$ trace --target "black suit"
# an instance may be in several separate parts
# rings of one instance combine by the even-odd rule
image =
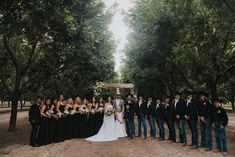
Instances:
[[[186,104],[184,100],[180,99],[178,99],[177,103],[175,99],[173,103],[174,106],[174,110],[175,118],[178,114],[179,118],[177,119],[179,132],[180,140],[181,143],[185,144],[187,143],[186,134],[184,126],[185,113],[186,109]]]
[[[189,127],[191,131],[192,137],[192,145],[198,146],[198,133],[197,128],[198,112],[198,104],[193,98],[190,100],[186,100],[186,110],[185,115],[189,117],[188,122]]]
[[[131,100],[130,102],[127,101],[124,105],[124,117],[126,126],[126,130],[127,134],[130,138],[133,138],[135,128],[134,123],[134,117],[135,109],[135,105],[134,101]]]
[[[32,127],[30,139],[30,145],[32,146],[36,146],[37,144],[37,138],[39,129],[40,119],[41,119],[39,105],[36,103],[35,103],[32,105],[31,106],[29,110],[29,122],[30,122]]]
[[[171,104],[165,104],[164,109],[165,107],[164,114],[165,120],[167,124],[169,131],[169,140],[171,140],[175,142],[176,141],[175,132],[174,119],[175,121],[174,108],[174,104],[170,103]]]
[[[142,101],[140,104],[140,101],[137,101],[135,106],[135,110],[136,114],[138,117],[138,135],[140,138],[142,130],[141,128],[142,124],[144,129],[144,135],[146,139],[147,137],[147,133],[146,120],[145,118],[147,114],[147,106],[146,102]]]

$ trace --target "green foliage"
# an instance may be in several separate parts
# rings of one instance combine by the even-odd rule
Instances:
[[[234,47],[235,39],[235,23],[234,14],[222,0],[216,1],[211,0],[207,1],[199,0],[188,1],[160,0],[151,0],[149,1],[137,0],[135,6],[127,17],[127,19],[133,31],[129,34],[129,44],[126,49],[127,58],[126,63],[123,69],[123,79],[133,80],[138,89],[138,92],[148,95],[159,96],[167,94],[173,95],[176,90],[184,90],[188,88],[192,89],[196,91],[205,90],[211,93],[212,97],[222,96],[228,100],[234,102],[234,94],[230,94],[235,91],[231,85],[234,81],[235,57]],[[229,7],[235,8],[234,5]]]

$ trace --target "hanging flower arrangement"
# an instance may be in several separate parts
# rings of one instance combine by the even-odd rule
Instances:
[[[102,82],[96,82],[96,83],[93,87],[93,91],[95,96],[100,96],[100,95],[102,91],[102,89],[104,89],[105,84]]]

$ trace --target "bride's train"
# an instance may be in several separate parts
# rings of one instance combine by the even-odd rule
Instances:
[[[86,139],[87,141],[96,142],[114,141],[118,139],[119,138],[128,136],[126,134],[126,132],[123,117],[122,112],[117,112],[116,115],[116,120],[115,122],[114,114],[108,115],[105,114],[104,117],[103,123],[98,133],[95,135]],[[110,104],[106,104],[107,106],[105,107],[109,108],[111,108],[114,107]]]

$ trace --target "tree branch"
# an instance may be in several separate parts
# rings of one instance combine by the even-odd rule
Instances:
[[[229,9],[233,14],[235,14],[235,10],[232,8],[227,0],[223,0],[224,3]]]
[[[9,42],[10,38],[9,36],[5,35],[3,37],[4,41],[4,45],[7,51],[10,56],[11,60],[12,60],[17,70],[18,69],[21,67],[21,66],[19,61],[17,57],[13,48],[11,47]]]

